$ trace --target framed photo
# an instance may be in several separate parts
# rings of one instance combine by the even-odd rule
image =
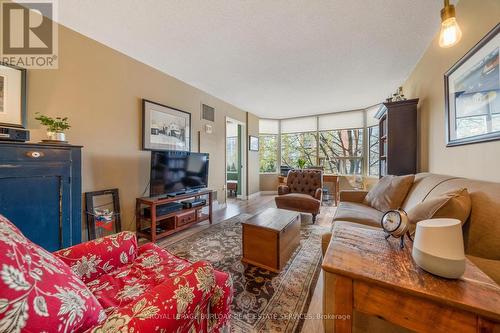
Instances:
[[[0,125],[13,127],[26,128],[26,71],[25,69],[0,62]]]
[[[143,99],[143,150],[164,150],[187,151],[191,151],[191,114],[187,112],[170,107]]]
[[[447,135],[447,147],[496,140],[500,140],[500,73],[499,68],[500,32],[500,23],[491,31],[446,73],[444,77],[445,85],[445,100]]]
[[[118,189],[107,189],[107,190],[89,192],[85,192],[86,211],[88,236],[90,240],[121,232],[121,223],[119,197]]]
[[[249,150],[252,151],[259,151],[259,138],[255,136],[249,136]]]

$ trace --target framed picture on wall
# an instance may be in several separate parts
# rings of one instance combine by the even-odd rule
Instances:
[[[249,136],[249,150],[252,151],[259,151],[259,138],[255,136]]]
[[[143,99],[142,103],[143,107],[143,112],[142,116],[143,120],[143,150],[163,150],[190,151],[191,147],[191,114],[187,112],[160,104]]]
[[[445,74],[445,100],[447,135],[447,146],[454,146],[496,140],[500,140],[500,79],[499,62],[500,40],[500,23],[482,39],[461,59],[449,70]]]
[[[0,125],[12,127],[26,128],[26,70],[15,66],[0,62]]]

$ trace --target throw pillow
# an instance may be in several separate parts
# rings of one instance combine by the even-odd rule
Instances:
[[[460,220],[464,224],[467,220],[469,216],[471,208],[471,200],[467,189],[464,188],[447,192],[438,197],[429,199],[421,203],[410,209],[407,213],[413,229],[414,229],[417,222],[428,219],[437,218],[454,218]]]
[[[363,203],[382,212],[400,208],[413,184],[415,176],[413,175],[407,175],[403,176],[386,176],[380,179],[378,183],[371,189],[364,199]]]
[[[50,253],[30,241],[11,223],[0,214],[0,332],[81,332],[96,325],[105,318],[103,308],[82,281],[72,272],[70,268]]]

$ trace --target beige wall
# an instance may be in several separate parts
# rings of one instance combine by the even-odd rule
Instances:
[[[500,164],[500,141],[446,148],[445,137],[445,119],[443,74],[456,62],[488,32],[499,22],[500,14],[500,0],[461,0],[456,7],[457,19],[463,32],[463,37],[459,44],[449,49],[443,49],[438,46],[438,33],[404,84],[404,94],[411,98],[420,97],[419,109],[421,119],[420,162],[420,169],[424,171],[496,181],[500,181],[500,174],[497,169]]]
[[[277,191],[277,188],[279,183],[278,178],[279,174],[260,174],[260,190],[263,191]]]
[[[224,201],[223,191],[225,171],[225,116],[245,122],[248,113],[204,92],[66,28],[59,27],[59,70],[29,70],[28,75],[28,126],[32,132],[32,141],[36,142],[45,137],[45,131],[34,118],[34,113],[39,112],[53,116],[68,116],[72,127],[67,133],[71,144],[83,145],[83,192],[117,187],[120,191],[124,229],[133,229],[135,225],[134,210],[135,198],[141,195],[149,182],[149,152],[141,151],[141,97],[192,113],[192,150],[210,153],[210,165],[209,186],[218,191],[218,199]],[[216,119],[212,134],[205,134],[200,114],[201,102],[216,108]],[[252,168],[248,171],[253,181],[258,176],[258,170]],[[256,155],[250,154],[251,164],[255,164]],[[200,143],[198,148],[198,135],[201,130]]]

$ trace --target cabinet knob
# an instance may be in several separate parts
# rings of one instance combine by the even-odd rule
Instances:
[[[44,156],[44,153],[42,152],[34,151],[30,151],[26,153],[26,156],[32,158],[39,158]]]

